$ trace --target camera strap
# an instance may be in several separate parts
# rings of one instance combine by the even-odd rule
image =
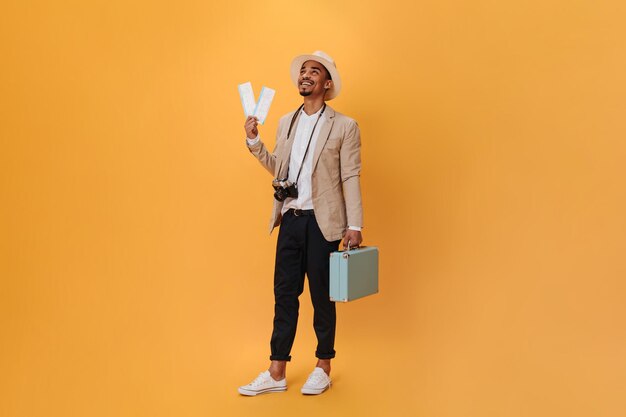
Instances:
[[[288,140],[290,136],[292,129],[296,119],[297,119],[299,113],[302,109],[304,106],[304,104],[302,104],[294,113],[290,122],[290,125],[288,130],[287,139]]]
[[[326,109],[326,103],[324,103],[323,107],[312,129],[303,158],[302,159],[296,179],[295,183],[296,189],[297,187],[298,181],[307,155],[309,150],[310,144],[312,140],[313,135],[315,134],[315,130],[321,117]],[[291,125],[288,134],[288,138],[291,131]],[[292,126],[295,119],[295,117],[292,121]],[[301,110],[303,105],[298,109]],[[296,111],[296,116],[298,113]]]

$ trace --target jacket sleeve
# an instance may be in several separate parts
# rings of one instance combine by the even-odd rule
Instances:
[[[362,205],[360,183],[361,159],[360,150],[360,131],[356,121],[351,120],[347,127],[340,152],[341,178],[343,185],[343,191],[346,208],[348,226],[363,227],[363,220]]]
[[[277,129],[276,140],[276,144],[273,151],[269,152],[264,143],[260,140],[253,145],[248,145],[249,151],[258,159],[261,164],[272,176],[275,174],[276,162],[277,158],[276,156],[276,152],[279,147],[280,143],[279,143],[281,135],[280,135],[283,124],[282,118],[279,123],[279,128]]]

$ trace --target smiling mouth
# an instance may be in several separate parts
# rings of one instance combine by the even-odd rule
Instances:
[[[303,87],[308,87],[313,86],[313,82],[311,81],[306,80],[301,82],[300,81],[300,86]]]

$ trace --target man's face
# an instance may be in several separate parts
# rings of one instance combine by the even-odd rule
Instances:
[[[315,61],[309,60],[304,63],[301,68],[298,80],[298,87],[301,96],[320,95],[324,95],[326,88],[331,86],[332,81],[331,81],[326,69],[323,65]]]

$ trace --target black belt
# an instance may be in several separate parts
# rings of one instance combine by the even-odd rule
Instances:
[[[290,209],[286,212],[292,212],[294,216],[298,217],[299,216],[314,216],[314,210],[291,209]]]

